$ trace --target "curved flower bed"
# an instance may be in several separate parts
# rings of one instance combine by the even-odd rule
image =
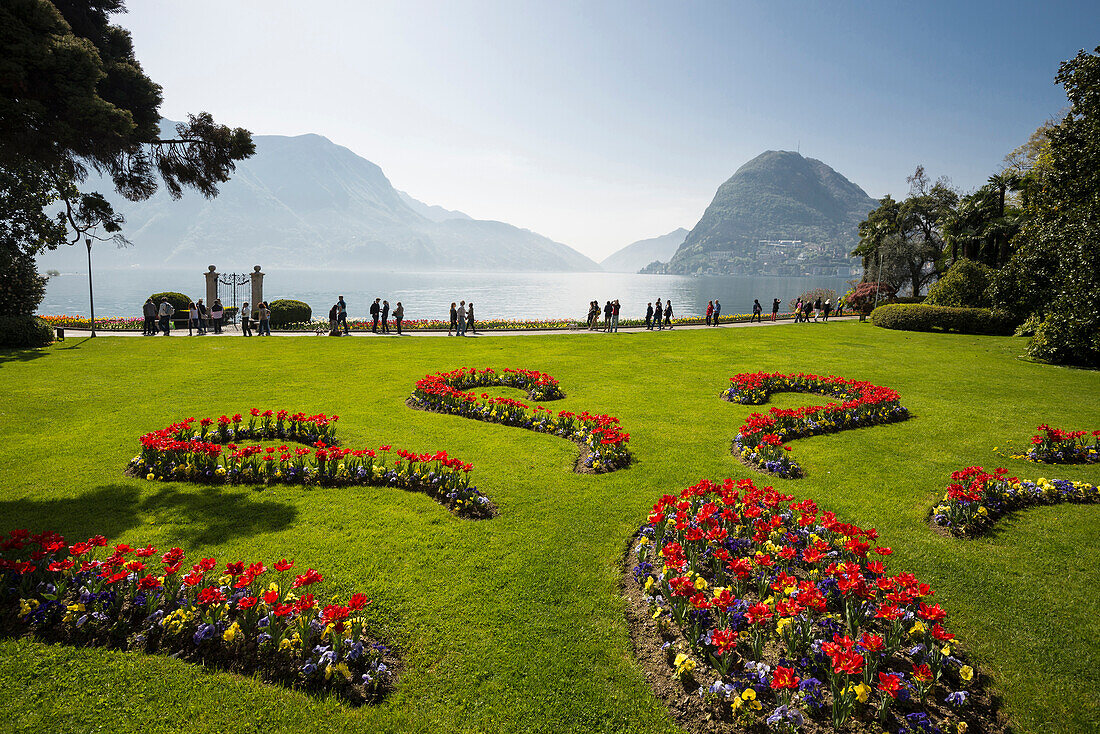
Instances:
[[[377,701],[393,688],[394,653],[369,636],[363,611],[371,601],[359,592],[339,604],[317,586],[324,577],[313,568],[297,575],[292,561],[280,560],[269,569],[263,562],[219,562],[213,557],[185,565],[185,552],[178,547],[162,552],[152,546],[137,549],[121,543],[111,547],[103,535],[69,545],[58,533],[31,534],[25,530],[13,530],[0,544],[0,613],[12,620],[15,627],[44,640],[82,646],[98,646],[169,655],[197,664],[210,665],[244,674],[258,674],[266,681],[298,689],[336,694],[355,704]]]
[[[1093,463],[1100,462],[1100,430],[1089,431],[1065,431],[1042,424],[1037,427],[1038,433],[1031,438],[1031,446],[1023,458],[1036,463],[1066,464],[1073,463]]]
[[[665,669],[689,691],[697,686],[708,717],[754,730],[787,731],[828,728],[863,731],[954,732],[989,725],[986,697],[943,624],[947,614],[932,600],[933,590],[909,573],[888,573],[884,561],[892,549],[875,546],[876,531],[838,521],[831,512],[821,512],[811,499],[795,502],[769,487],[757,488],[751,480],[703,481],[675,496],[663,495],[639,533],[633,575],[664,640]]]
[[[1015,477],[1007,477],[1007,469],[997,467],[992,474],[980,467],[969,467],[951,474],[952,479],[941,502],[932,511],[932,522],[937,526],[946,528],[955,535],[979,535],[989,530],[997,518],[1013,510],[1031,506],[1064,503],[1088,504],[1100,502],[1100,487],[1089,483],[1069,480],[1040,478],[1035,481],[1021,480]]]
[[[470,518],[487,518],[496,514],[496,508],[487,496],[469,483],[473,466],[442,451],[423,454],[397,449],[392,452],[397,456],[391,460],[389,444],[377,449],[347,449],[334,445],[337,416],[291,414],[287,411],[253,411],[247,424],[240,414],[199,420],[191,418],[141,436],[142,452],[131,460],[126,473],[153,481],[186,481],[213,484],[274,484],[332,486],[393,486],[425,493],[460,516]],[[240,445],[235,441],[266,440],[304,444],[308,447]]]
[[[896,391],[864,381],[849,380],[835,376],[822,376],[801,373],[789,374],[759,372],[738,374],[730,378],[731,386],[720,394],[722,398],[731,402],[754,405],[763,404],[773,392],[802,392],[833,397],[841,401],[789,410],[771,407],[767,416],[754,412],[746,420],[733,442],[732,452],[748,466],[764,473],[790,479],[805,476],[802,467],[789,457],[790,448],[784,441],[820,434],[906,420],[910,417],[908,410],[900,404],[900,397]]]
[[[534,401],[555,400],[564,397],[555,378],[537,371],[505,369],[501,374],[488,368],[483,370],[463,369],[427,376],[418,381],[408,402],[409,407],[445,413],[548,433],[572,440],[582,447],[582,456],[577,465],[577,471],[610,472],[628,465],[631,458],[628,449],[629,435],[621,430],[619,419],[611,416],[563,411],[556,413],[540,405],[533,408],[522,402],[503,397],[493,398],[484,393],[466,392],[472,388],[504,386],[525,390]]]

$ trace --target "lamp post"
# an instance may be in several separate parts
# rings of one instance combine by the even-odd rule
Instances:
[[[91,254],[92,242],[91,237],[86,237],[85,242],[87,247],[88,257],[89,292],[91,319],[91,337],[96,337],[94,310],[94,298],[92,284]]]

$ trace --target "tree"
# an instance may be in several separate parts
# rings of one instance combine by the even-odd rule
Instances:
[[[212,198],[240,161],[255,152],[250,132],[216,124],[208,112],[188,116],[188,122],[176,126],[176,137],[164,139],[160,134],[161,88],[144,74],[135,56],[128,30],[110,24],[111,16],[125,11],[123,0],[6,0],[0,7],[0,168],[4,172],[0,184],[8,187],[2,198],[7,204],[23,207],[1,211],[35,226],[14,229],[4,234],[18,239],[0,244],[30,253],[87,237],[123,241],[120,218],[100,193],[79,191],[90,169],[109,177],[117,193],[135,202],[151,197],[161,182],[175,199],[189,186]],[[55,225],[34,214],[53,204],[59,204],[65,233],[60,238]],[[38,205],[26,205],[27,192],[37,192]]]
[[[1020,318],[1033,317],[1039,322],[1028,350],[1033,356],[1055,362],[1100,366],[1100,310],[1097,306],[1097,295],[1100,291],[1100,264],[1096,261],[1100,246],[1100,50],[1100,46],[1092,53],[1081,51],[1072,59],[1062,63],[1055,80],[1065,87],[1071,107],[1067,116],[1047,131],[1048,143],[1042,154],[1042,185],[1034,189],[1025,213],[1027,218],[1015,240],[1016,253],[997,275],[990,291],[995,305],[1013,312]]]

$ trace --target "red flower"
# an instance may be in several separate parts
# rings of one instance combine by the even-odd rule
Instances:
[[[322,575],[311,567],[306,573],[297,576],[291,587],[293,589],[311,585],[322,581],[323,579]]]
[[[860,645],[866,650],[870,652],[877,652],[883,649],[884,642],[883,638],[879,635],[867,632],[869,633],[864,633],[860,640]]]
[[[774,616],[772,611],[769,607],[762,603],[758,603],[749,607],[745,613],[745,618],[752,624],[762,624],[766,623]]]
[[[371,603],[370,599],[365,594],[357,593],[352,595],[348,603],[348,607],[353,610],[358,610],[363,608]]]
[[[930,681],[932,678],[932,673],[930,667],[926,664],[922,664],[920,665],[915,665],[913,669],[913,675],[914,679],[922,683]]]
[[[245,565],[243,561],[231,563],[226,563],[226,573],[231,576],[238,576],[244,573]]]
[[[254,607],[258,602],[257,597],[252,596],[244,597],[237,602],[237,609],[250,609]]]
[[[182,583],[187,586],[192,587],[202,582],[204,577],[202,573],[198,572],[195,572],[186,576],[182,579]]]
[[[315,606],[314,594],[304,594],[299,600],[296,605],[297,611],[302,612],[311,609]]]
[[[801,679],[794,674],[794,670],[780,666],[775,669],[771,683],[771,688],[778,690],[790,688],[791,689],[797,688]]]
[[[841,652],[832,657],[833,669],[834,673],[839,674],[855,675],[861,672],[865,658],[856,653],[847,653]]]
[[[138,583],[138,589],[143,591],[148,590],[154,590],[162,587],[162,582],[154,575],[150,574],[140,579]]]
[[[730,650],[736,648],[738,634],[727,628],[725,629],[716,631],[711,634],[711,644],[715,646],[720,654],[725,654]]]
[[[281,572],[286,571],[290,569],[294,566],[293,562],[286,559],[282,559],[274,564],[275,570]]]
[[[896,698],[902,689],[902,679],[899,675],[892,673],[885,673],[879,672],[878,675],[879,680],[878,687],[880,691],[888,695],[892,698]]]
[[[268,590],[263,593],[263,600],[265,604],[269,605],[273,605],[277,603],[279,599],[279,595],[277,591],[273,590]]]
[[[929,606],[921,602],[917,614],[923,620],[935,622],[945,619],[947,615],[945,611],[938,605]]]
[[[208,605],[224,602],[226,599],[225,595],[216,587],[206,587],[200,591],[196,599],[199,604]]]

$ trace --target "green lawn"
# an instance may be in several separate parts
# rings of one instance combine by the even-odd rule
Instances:
[[[405,666],[398,689],[384,704],[360,709],[166,658],[0,640],[0,729],[49,732],[406,731],[677,731],[633,660],[619,589],[618,563],[628,538],[660,496],[707,477],[753,476],[729,455],[729,443],[745,415],[758,409],[717,399],[732,373],[757,370],[830,373],[893,387],[915,417],[907,422],[794,441],[795,454],[810,476],[781,486],[853,522],[877,527],[894,552],[891,568],[912,570],[932,585],[976,662],[992,679],[1016,730],[1032,732],[1100,731],[1100,505],[1035,508],[1004,519],[984,540],[962,541],[933,534],[925,517],[953,470],[971,465],[1005,465],[1016,475],[1100,480],[1100,467],[1050,467],[997,459],[993,448],[1024,444],[1041,421],[1068,428],[1100,428],[1100,374],[1025,363],[1020,339],[901,333],[850,322],[825,325],[584,336],[481,338],[72,339],[41,352],[0,352],[0,528],[54,529],[73,539],[97,533],[133,544],[180,545],[190,553],[270,562],[284,556],[321,570],[332,593],[368,592],[376,621],[403,651]],[[501,509],[498,519],[460,521],[424,495],[393,489],[217,489],[128,479],[121,474],[143,433],[182,418],[242,412],[253,407],[337,413],[344,446],[391,444],[421,451],[443,449],[475,464],[475,482]],[[412,410],[403,404],[416,379],[429,372],[470,366],[521,367],[548,371],[568,395],[553,406],[620,416],[636,459],[631,468],[597,477],[573,474],[576,446],[552,436]],[[775,395],[772,404],[793,407],[814,397]]]

